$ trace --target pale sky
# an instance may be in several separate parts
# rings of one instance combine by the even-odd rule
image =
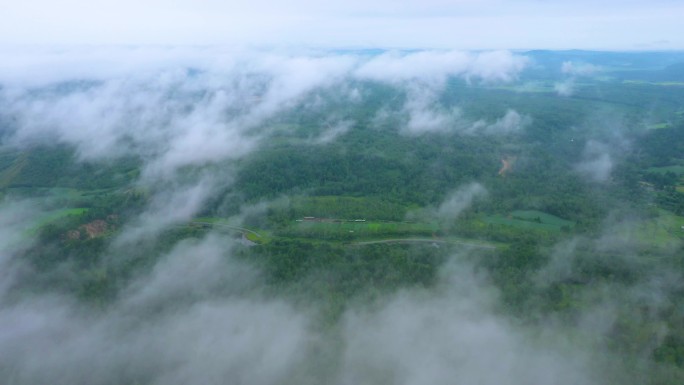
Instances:
[[[356,0],[334,1],[294,0],[283,1],[264,0],[0,0],[0,44],[77,45],[123,44],[206,45],[222,44],[268,47],[365,48],[544,49],[592,49],[625,50],[684,49],[684,0],[520,0]]]

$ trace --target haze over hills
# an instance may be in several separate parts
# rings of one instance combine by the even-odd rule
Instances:
[[[470,383],[493,384],[680,384],[684,378],[684,304],[682,295],[684,212],[684,54],[676,52],[388,50],[310,50],[290,51],[156,46],[46,49],[26,47],[5,49],[0,70],[0,381],[9,384],[167,384]]]

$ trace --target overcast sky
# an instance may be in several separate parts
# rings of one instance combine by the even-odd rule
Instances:
[[[332,1],[310,0],[47,0],[0,0],[0,44],[198,44],[232,44],[267,47],[278,46],[299,46],[329,48],[445,48],[468,49],[522,49],[539,48],[562,49],[574,48],[619,50],[684,49],[684,0],[520,0],[358,0]]]

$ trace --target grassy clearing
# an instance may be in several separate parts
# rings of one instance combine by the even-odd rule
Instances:
[[[678,175],[684,175],[684,166],[682,165],[670,165],[672,166],[655,167],[651,167],[646,170],[649,172],[664,174],[670,172],[674,173]]]
[[[38,221],[40,225],[41,225],[60,219],[70,216],[76,216],[81,215],[89,211],[89,208],[66,208],[63,209],[52,211],[48,213],[41,217]]]
[[[402,205],[386,201],[378,198],[372,197],[330,196],[314,196],[306,197],[302,196],[293,198],[292,199],[291,207],[296,217],[338,218],[353,219],[361,219],[372,218],[376,220],[401,221],[405,216],[407,208]]]
[[[684,87],[684,82],[671,81],[655,82],[646,81],[640,80],[624,80],[622,84],[644,85],[660,86],[667,87]]]
[[[661,122],[663,123],[651,124],[646,127],[649,129],[658,129],[669,128],[672,126],[671,124],[666,122]]]
[[[56,187],[52,188],[34,187],[10,187],[5,190],[8,196],[12,196],[38,198],[42,198],[49,204],[56,206],[80,206],[87,205],[95,200],[112,193],[117,189],[82,190],[74,188]]]
[[[663,248],[668,248],[673,247],[680,243],[684,237],[684,217],[676,215],[668,211],[662,209],[658,211],[658,216],[652,219],[640,222],[634,226],[627,227],[623,230],[624,236],[637,240],[641,243],[650,247]]]
[[[36,219],[36,220],[26,232],[26,235],[32,236],[37,234],[41,227],[61,219],[71,216],[78,216],[83,214],[89,211],[89,208],[66,208],[48,212]]]
[[[284,236],[340,240],[362,239],[369,238],[387,238],[414,235],[431,236],[440,229],[437,223],[382,222],[378,221],[354,222],[327,222],[301,221],[282,232]]]
[[[509,226],[524,229],[551,231],[555,232],[572,229],[575,225],[575,223],[544,212],[533,210],[516,210],[505,216],[499,214],[486,217],[484,221],[490,224]]]
[[[193,222],[204,222],[213,224],[217,223],[230,224],[225,219],[216,217],[201,217],[193,219]]]
[[[7,168],[3,169],[0,173],[0,188],[5,188],[10,185],[13,181],[27,164],[27,156],[24,154],[15,159]]]

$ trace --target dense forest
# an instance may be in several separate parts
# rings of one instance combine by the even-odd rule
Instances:
[[[315,314],[314,329],[336,334],[355,309],[379,307],[396,293],[440,291],[455,260],[461,261],[497,293],[491,312],[517,326],[569,339],[590,351],[605,352],[601,362],[618,369],[605,374],[607,383],[680,384],[684,379],[684,259],[684,72],[679,55],[533,51],[525,54],[536,63],[509,83],[450,76],[434,91],[428,80],[415,86],[363,78],[313,89],[243,133],[245,153],[207,161],[193,150],[181,154],[198,162],[178,165],[169,175],[159,172],[166,151],[184,147],[182,141],[158,147],[136,141],[135,133],[121,136],[113,146],[118,151],[100,158],[89,153],[90,143],[45,137],[26,141],[21,130],[30,117],[11,107],[0,112],[0,195],[9,219],[11,207],[26,207],[19,215],[24,226],[5,240],[8,255],[22,264],[4,295],[11,304],[42,295],[60,295],[78,304],[77,308],[106,314],[122,305],[140,283],[157,276],[160,262],[207,241],[214,245],[220,258],[237,261],[260,280],[235,287],[242,278],[227,273],[208,289],[187,288],[168,302],[151,304],[144,312],[152,318],[200,298],[226,298],[243,293],[288,301]],[[79,81],[30,90],[24,98],[52,102],[94,94],[102,83]],[[250,73],[226,87],[238,87],[251,80],[262,86],[219,112],[227,116],[248,116],[269,93],[267,80]],[[174,101],[165,107],[192,121],[194,104],[212,97],[209,92],[177,86],[160,96]],[[569,75],[558,70],[563,62],[594,62],[599,75],[574,77],[572,94],[557,91]],[[140,383],[151,380],[130,369],[117,383]],[[126,117],[121,126],[157,123],[146,118]],[[12,378],[13,365],[0,363],[0,378]],[[201,79],[202,70],[188,69],[182,76]],[[604,308],[611,308],[610,322],[595,317]],[[629,58],[635,68],[616,68]],[[173,125],[163,117],[160,126]],[[153,141],[165,135],[154,132]]]

